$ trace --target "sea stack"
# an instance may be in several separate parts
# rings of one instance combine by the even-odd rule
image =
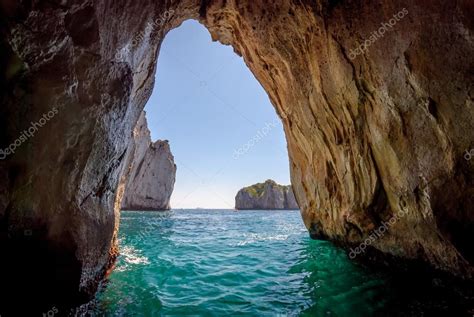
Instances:
[[[176,166],[170,148],[168,141],[159,140],[153,143],[151,140],[150,132],[148,128],[145,113],[143,111],[133,133],[134,142],[129,150],[133,152],[133,157],[122,203],[122,210],[166,210],[170,209],[170,200],[174,187],[176,172]]]
[[[235,200],[235,208],[238,210],[292,210],[299,209],[291,185],[280,185],[272,180],[267,180],[263,183],[258,183],[241,189],[237,194]]]

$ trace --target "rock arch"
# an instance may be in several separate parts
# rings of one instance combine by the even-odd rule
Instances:
[[[120,201],[123,191],[130,133],[151,93],[160,44],[167,32],[187,19],[197,19],[208,28],[214,39],[234,47],[265,89],[283,121],[290,156],[292,181],[305,223],[313,237],[329,239],[347,246],[355,246],[369,238],[371,233],[398,214],[402,214],[386,233],[367,244],[384,254],[421,261],[462,276],[472,276],[473,253],[468,243],[473,231],[473,162],[463,158],[465,151],[474,147],[473,78],[469,71],[473,64],[472,18],[474,11],[469,0],[446,3],[440,0],[412,1],[341,1],[323,0],[237,1],[233,0],[129,1],[3,1],[1,5],[1,128],[1,146],[5,149],[23,135],[13,154],[1,153],[4,159],[0,161],[0,251],[9,259],[1,264],[2,286],[13,297],[26,291],[17,285],[19,279],[30,286],[26,293],[40,306],[74,297],[80,302],[92,295],[117,254],[116,241]],[[52,109],[59,112],[30,137],[21,134]],[[393,24],[393,14],[407,12]],[[384,26],[384,34],[372,34]]]

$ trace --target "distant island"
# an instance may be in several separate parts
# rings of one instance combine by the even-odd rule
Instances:
[[[299,209],[291,185],[281,185],[272,180],[267,180],[263,183],[259,183],[240,189],[235,198],[235,209],[240,210],[271,210],[275,209],[286,210],[292,210]]]

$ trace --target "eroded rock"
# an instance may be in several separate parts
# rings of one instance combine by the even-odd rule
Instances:
[[[60,111],[54,118],[1,163],[8,176],[1,179],[0,252],[9,261],[1,261],[2,294],[32,300],[27,308],[62,301],[64,293],[81,301],[92,295],[116,257],[119,213],[129,162],[127,152],[133,129],[153,88],[157,54],[165,33],[187,19],[197,19],[208,28],[214,39],[234,47],[263,86],[282,119],[288,144],[292,182],[305,224],[314,236],[355,245],[367,239],[371,232],[401,210],[405,215],[371,245],[378,251],[404,259],[416,259],[455,274],[467,277],[472,276],[473,249],[470,244],[474,231],[474,161],[462,158],[465,151],[474,148],[473,65],[473,1],[288,1],[204,1],[186,0],[169,2],[145,0],[137,2],[135,1],[1,2],[0,79],[0,145],[4,150],[33,122],[55,107]],[[409,12],[361,54],[351,54],[377,30],[404,9]],[[42,266],[25,265],[41,260]],[[32,234],[25,239],[25,230]]]
[[[166,210],[170,209],[170,200],[174,187],[176,172],[176,166],[170,148],[168,141],[163,141],[159,140],[153,143],[152,142],[145,115],[145,112],[143,112],[134,130],[134,136],[132,146],[130,150],[134,152],[129,174],[122,203],[122,210]]]
[[[267,180],[267,181],[243,188],[237,193],[235,200],[235,208],[242,210],[263,210],[286,209],[299,209],[295,198],[291,186],[284,186],[278,184],[272,180]]]

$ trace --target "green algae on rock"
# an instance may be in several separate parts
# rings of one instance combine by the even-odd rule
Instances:
[[[239,210],[247,209],[248,210],[265,209],[269,210],[280,209],[298,209],[298,207],[291,185],[281,185],[272,180],[267,180],[263,183],[259,183],[243,188],[237,194],[235,200],[235,208]]]

